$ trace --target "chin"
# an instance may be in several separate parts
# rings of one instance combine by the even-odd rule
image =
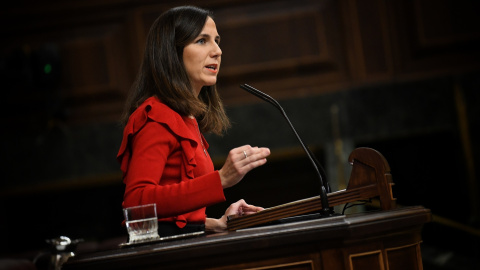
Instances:
[[[216,85],[216,80],[215,82],[205,83],[204,87],[205,86],[207,86],[207,87]]]

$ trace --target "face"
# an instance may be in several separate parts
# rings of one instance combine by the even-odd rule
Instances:
[[[183,49],[183,62],[191,84],[197,95],[199,94],[203,86],[210,86],[216,84],[217,79],[217,75],[219,71],[221,60],[221,56],[222,52],[219,46],[220,38],[214,22],[209,16],[200,34],[189,44]]]

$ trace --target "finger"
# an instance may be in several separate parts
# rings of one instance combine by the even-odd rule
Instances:
[[[244,207],[248,205],[245,201],[244,199],[241,199],[239,200],[231,205],[231,206],[235,208],[239,208]]]
[[[227,209],[225,213],[227,216],[232,215],[242,215],[243,213],[243,209],[240,210],[240,207],[241,209],[243,205],[246,205],[245,201],[242,199],[236,202],[231,204]]]
[[[245,211],[251,210],[256,211],[257,208],[262,208],[251,204],[246,203],[244,199],[242,199],[238,201],[241,202],[241,206],[244,210]]]
[[[235,203],[238,204],[239,204],[243,206],[244,205],[248,205],[245,201],[244,199],[240,199]]]
[[[251,160],[256,160],[264,158],[270,155],[270,151],[268,148],[262,147],[261,148],[257,147],[253,147],[248,151],[246,151],[247,155],[249,156]]]
[[[249,145],[247,145],[240,147],[236,148],[231,151],[233,160],[238,161],[236,162],[241,161],[247,159],[252,153],[253,152],[249,149],[253,148]]]
[[[248,158],[249,156],[247,152],[247,150],[243,150],[240,154],[240,156],[239,160],[243,160]]]
[[[264,210],[264,208],[260,207],[253,206],[248,208],[243,208],[243,212],[246,213],[256,213]]]
[[[241,158],[239,162],[240,166],[245,166],[251,163],[252,162],[256,162],[265,158],[270,155],[270,150],[267,148],[265,148],[253,147],[248,150],[244,150],[242,151],[243,159]],[[256,167],[262,164],[264,164],[263,160],[260,164],[255,164],[257,165],[253,167]]]
[[[243,215],[249,214],[253,214],[258,212],[264,210],[262,207],[252,206],[254,205],[250,205],[247,207],[242,207],[242,211]]]
[[[245,174],[253,169],[265,164],[267,161],[266,157],[261,159],[253,161],[245,162],[242,167],[241,169],[241,173]]]
[[[256,153],[256,149],[258,149],[258,147],[251,147],[250,145],[246,145],[239,150],[242,152],[240,152],[243,158],[243,159],[247,159]]]

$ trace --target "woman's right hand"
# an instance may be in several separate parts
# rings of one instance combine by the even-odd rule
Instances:
[[[247,204],[242,198],[240,200],[230,205],[226,210],[224,215],[220,219],[216,219],[208,218],[206,220],[205,226],[206,231],[215,232],[222,232],[227,230],[228,226],[227,222],[229,216],[242,216],[252,214],[264,210],[264,208],[257,206]]]
[[[245,145],[240,147],[232,149],[229,154],[223,166],[219,171],[220,176],[223,188],[227,188],[235,185],[243,179],[243,178],[249,171],[266,163],[266,157],[270,155],[270,149],[263,147],[252,147],[249,145]]]

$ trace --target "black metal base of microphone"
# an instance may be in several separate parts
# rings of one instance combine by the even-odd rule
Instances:
[[[337,216],[341,214],[336,214],[333,208],[326,208],[328,209],[323,209],[319,211],[320,218],[323,218]]]

